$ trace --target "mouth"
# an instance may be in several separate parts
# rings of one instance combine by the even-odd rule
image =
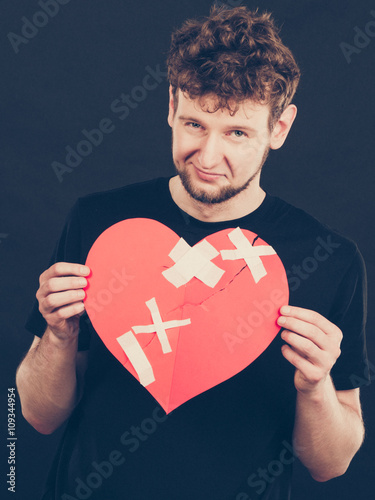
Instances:
[[[225,176],[222,174],[205,172],[205,171],[198,169],[194,164],[193,166],[199,178],[206,181],[213,181],[221,178]]]

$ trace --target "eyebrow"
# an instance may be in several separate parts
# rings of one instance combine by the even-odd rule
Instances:
[[[246,130],[252,132],[257,132],[254,128],[245,125],[231,124],[228,128],[232,129],[233,130]],[[181,121],[190,121],[192,122],[201,124],[201,123],[205,126],[204,122],[200,120],[193,117],[186,116],[182,115],[177,118]]]

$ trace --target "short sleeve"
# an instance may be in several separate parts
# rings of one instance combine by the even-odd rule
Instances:
[[[46,269],[57,262],[62,262],[83,263],[81,255],[81,232],[79,212],[79,201],[77,201],[70,211],[67,217],[60,237],[55,246],[52,256]],[[41,338],[44,333],[47,325],[43,317],[39,311],[38,301],[36,299],[26,321],[25,327],[28,331]],[[79,341],[78,350],[87,350],[89,346],[90,331],[88,318],[86,313],[81,316],[80,321]]]
[[[341,354],[331,372],[333,381],[337,390],[348,390],[370,384],[369,369],[367,355],[365,326],[366,328],[367,306],[367,281],[365,265],[363,258],[357,247],[354,257],[343,278],[336,295],[329,319],[342,330],[343,336],[341,347]]]

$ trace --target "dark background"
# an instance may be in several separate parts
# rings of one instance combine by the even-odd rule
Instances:
[[[37,498],[61,433],[50,436],[41,436],[25,422],[17,405],[17,445],[16,494],[7,493],[6,443],[7,387],[15,387],[15,369],[33,340],[23,326],[38,286],[38,276],[46,267],[67,212],[78,196],[173,173],[170,150],[170,131],[166,121],[168,84],[165,79],[153,90],[122,120],[110,109],[113,101],[142,83],[147,67],[164,66],[171,30],[187,18],[207,14],[212,3],[208,0],[160,1],[92,0],[88,2],[73,0],[59,7],[59,12],[15,53],[8,38],[9,31],[21,36],[24,15],[29,21],[40,8],[36,0],[2,0],[0,4],[0,139],[1,183],[0,257],[2,290],[0,415],[2,420],[0,496],[32,500]],[[286,144],[281,150],[271,153],[263,173],[262,187],[310,213],[325,223],[357,242],[367,265],[369,288],[368,352],[375,372],[374,310],[371,306],[374,298],[374,186],[373,155],[375,112],[374,100],[375,24],[372,39],[356,41],[361,45],[348,64],[340,47],[341,42],[353,44],[356,26],[363,30],[368,21],[375,20],[375,4],[370,1],[246,0],[242,4],[273,12],[285,44],[291,48],[302,70],[302,79],[295,101],[298,115]],[[294,500],[332,499],[349,500],[368,500],[373,498],[375,469],[375,418],[374,387],[362,389],[363,409],[367,426],[367,440],[344,476],[326,483],[315,483],[299,463],[295,466]],[[64,174],[60,183],[50,164],[55,161],[64,163],[67,145],[74,147],[84,138],[81,129],[95,129],[103,118],[110,118],[116,128],[72,172]],[[228,1],[234,7],[242,2]]]

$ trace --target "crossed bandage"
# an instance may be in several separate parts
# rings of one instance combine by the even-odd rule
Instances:
[[[194,276],[210,287],[214,288],[224,273],[222,269],[212,262],[212,259],[218,256],[219,252],[208,242],[204,240],[191,247],[182,237],[169,255],[175,263],[172,267],[162,273],[166,279],[172,283],[177,288],[188,283]],[[260,257],[276,254],[275,250],[271,246],[265,245],[253,246],[243,233],[239,227],[227,235],[236,248],[231,250],[221,250],[220,253],[223,260],[237,260],[244,259],[256,283],[267,274],[266,270]]]

